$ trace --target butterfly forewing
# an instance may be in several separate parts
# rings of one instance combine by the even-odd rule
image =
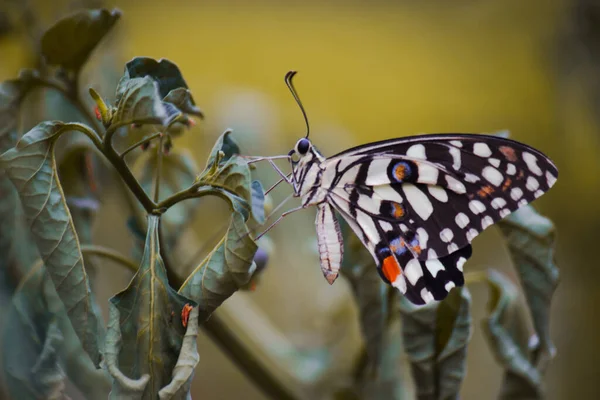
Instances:
[[[555,183],[558,173],[556,167],[545,155],[530,147],[514,141],[494,136],[457,134],[453,135],[429,135],[374,143],[348,150],[323,161],[323,176],[329,177],[320,183],[328,189],[327,201],[339,211],[372,254],[378,265],[380,274],[385,281],[397,287],[413,302],[419,304],[433,300],[442,300],[451,288],[463,284],[462,266],[471,254],[470,242],[484,229],[545,193]]]

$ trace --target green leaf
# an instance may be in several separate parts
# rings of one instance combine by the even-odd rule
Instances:
[[[226,131],[219,138],[213,148],[204,171],[197,177],[196,181],[203,185],[224,189],[223,194],[228,197],[234,209],[243,213],[245,220],[250,214],[250,204],[252,204],[251,183],[251,177],[250,170],[246,162],[242,158],[238,157],[239,152],[239,148],[230,136],[231,131]]]
[[[64,340],[54,316],[49,312],[46,302],[45,291],[40,293],[40,289],[44,288],[43,282],[44,274],[42,268],[37,268],[31,278],[26,280],[23,285],[14,296],[6,319],[6,323],[2,337],[2,360],[5,381],[11,397],[15,399],[36,398],[64,398],[65,376],[63,369],[59,365],[57,348],[61,346]]]
[[[403,326],[403,336],[405,348],[410,362],[418,399],[440,399],[459,398],[460,387],[466,372],[466,352],[471,333],[471,319],[470,310],[471,296],[465,287],[453,289],[442,302],[430,304],[426,306],[417,306],[411,303],[402,296],[400,303]]]
[[[188,151],[175,149],[168,154],[162,154],[162,161],[160,190],[161,198],[165,198],[175,193],[190,187],[194,182],[198,169],[196,164]],[[183,228],[190,223],[190,218],[199,205],[198,201],[190,200],[173,205],[162,217],[161,221],[164,237],[169,248],[181,234]],[[155,177],[158,160],[157,150],[143,152],[133,165],[133,173],[147,193],[152,193],[155,182]]]
[[[487,280],[490,290],[490,298],[488,306],[489,315],[482,323],[483,332],[497,361],[505,368],[505,372],[501,388],[500,399],[543,399],[542,382],[540,373],[530,361],[530,350],[528,345],[529,337],[526,316],[519,302],[518,289],[512,282],[496,271],[490,270],[487,276]]]
[[[203,112],[196,106],[190,91],[185,88],[182,87],[171,90],[164,98],[163,101],[173,104],[177,108],[183,112],[187,114],[194,115],[201,118],[204,118]]]
[[[192,381],[195,369],[199,361],[199,355],[197,351],[198,321],[198,308],[194,307],[189,315],[189,321],[177,363],[173,371],[173,377],[170,383],[159,391],[159,399],[164,400],[186,399],[191,398],[190,391]]]
[[[226,234],[211,252],[194,270],[182,285],[179,291],[181,294],[194,300],[199,304],[199,317],[201,322],[207,320],[214,310],[219,306],[236,291],[248,283],[256,268],[253,258],[257,250],[257,246],[250,236],[242,214],[234,210],[230,225]]]
[[[158,85],[149,77],[121,80],[117,89],[116,109],[112,118],[111,125],[116,126],[121,126],[134,123],[139,124],[157,124],[166,125],[168,121],[169,116],[158,92]]]
[[[166,59],[157,60],[147,57],[137,57],[127,63],[125,69],[125,75],[126,79],[141,78],[148,76],[158,83],[161,98],[165,98],[172,91],[180,88],[189,89],[177,65]],[[194,104],[190,94],[189,101]]]
[[[91,294],[89,281],[85,268],[76,231],[59,182],[54,153],[55,144],[61,134],[71,128],[61,122],[46,122],[40,124],[24,135],[15,148],[11,149],[0,156],[0,166],[5,169],[8,176],[17,189],[38,250],[53,281],[70,319],[85,350],[95,364],[99,364],[101,356],[99,350],[104,336],[103,327]]]
[[[387,303],[387,290],[377,272],[377,268],[372,257],[344,220],[340,218],[344,241],[344,255],[341,270],[343,276],[349,280],[353,293],[359,309],[361,329],[368,356],[368,364],[374,373],[378,373],[384,344],[385,327],[388,310]]]
[[[94,49],[113,27],[120,17],[120,11],[115,9],[111,11],[104,9],[82,11],[62,19],[46,31],[41,40],[41,51],[48,64],[61,66],[67,70],[78,72],[85,63]]]
[[[536,212],[533,207],[529,206],[517,211],[498,223],[500,229],[506,240],[511,257],[519,275],[539,342],[538,349],[530,356],[533,362],[542,373],[555,354],[555,349],[550,336],[550,303],[559,279],[559,272],[554,260],[555,230],[553,223]]]
[[[265,209],[264,205],[265,197],[264,190],[260,181],[253,181],[251,185],[252,192],[251,201],[252,216],[257,223],[261,225],[265,223]]]
[[[138,398],[155,399],[160,389],[169,383],[181,349],[185,330],[182,324],[181,312],[186,303],[195,306],[194,302],[179,294],[169,286],[165,268],[160,254],[159,237],[159,216],[152,215],[148,217],[148,229],[142,262],[138,271],[127,288],[110,299],[110,320],[107,338],[106,361],[114,380],[112,397],[120,393],[137,393]]]

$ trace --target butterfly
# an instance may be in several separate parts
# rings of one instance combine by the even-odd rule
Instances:
[[[471,242],[486,228],[546,193],[556,182],[558,174],[555,164],[541,152],[527,145],[499,136],[479,134],[431,134],[380,141],[352,148],[330,157],[325,157],[308,138],[310,130],[305,112],[292,82],[295,71],[286,74],[286,83],[301,109],[307,126],[307,136],[300,139],[288,155],[292,170],[287,176],[276,167],[281,175],[293,188],[293,196],[301,198],[301,205],[283,214],[269,229],[290,213],[312,206],[317,207],[316,228],[321,268],[326,280],[332,285],[338,276],[343,256],[343,241],[337,214],[345,220],[372,256],[383,281],[397,288],[411,302],[419,305],[444,299],[451,289],[464,284],[463,268],[472,253]]]

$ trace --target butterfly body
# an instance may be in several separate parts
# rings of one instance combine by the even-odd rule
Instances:
[[[336,213],[342,216],[372,255],[383,280],[397,288],[413,303],[420,304],[443,299],[453,287],[464,285],[463,265],[471,255],[471,241],[484,229],[542,195],[555,183],[558,173],[553,163],[542,153],[524,144],[497,136],[466,134],[435,134],[388,140],[355,147],[326,159],[307,138],[300,139],[289,155],[298,157],[292,163],[292,183],[295,196],[302,198],[302,207],[314,206],[318,208],[316,224],[321,267],[327,280],[332,284],[337,277],[343,255],[343,245]]]

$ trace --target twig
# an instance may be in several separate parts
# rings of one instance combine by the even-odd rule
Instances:
[[[134,150],[138,147],[150,142],[156,138],[158,138],[161,134],[162,133],[158,132],[152,135],[145,138],[132,145],[125,150],[120,154],[120,158],[124,159],[125,156],[129,153]]]
[[[137,272],[138,266],[134,261],[124,256],[116,251],[112,249],[101,246],[95,245],[81,245],[81,251],[83,255],[91,255],[100,256],[105,258],[110,259],[124,266],[133,272]]]

